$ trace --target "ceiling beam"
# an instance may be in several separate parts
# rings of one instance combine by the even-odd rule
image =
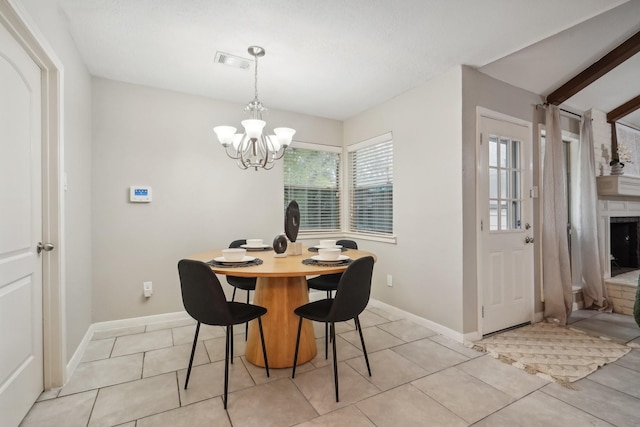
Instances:
[[[607,122],[613,123],[633,112],[640,109],[640,95],[631,100],[616,108],[607,113]]]
[[[547,96],[546,101],[548,104],[559,105],[622,63],[633,56],[640,51],[640,31],[639,31],[617,47],[608,53],[599,60],[574,77],[566,83]]]

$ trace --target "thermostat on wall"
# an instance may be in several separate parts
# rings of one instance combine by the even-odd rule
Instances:
[[[130,186],[130,202],[141,202],[143,203],[152,201],[152,188],[149,186],[136,186]]]

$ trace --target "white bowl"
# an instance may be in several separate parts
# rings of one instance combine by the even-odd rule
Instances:
[[[341,255],[341,250],[336,248],[321,248],[319,249],[318,250],[318,255],[319,259],[323,260],[330,261],[338,260],[340,255]]]
[[[319,247],[332,248],[336,246],[336,240],[333,240],[328,239],[324,240],[320,240],[319,243]]]
[[[247,239],[246,242],[246,246],[251,247],[262,247],[263,245],[263,239]]]
[[[225,260],[227,261],[238,262],[243,260],[246,254],[246,249],[240,248],[229,248],[231,249],[226,249],[222,250],[222,254]]]

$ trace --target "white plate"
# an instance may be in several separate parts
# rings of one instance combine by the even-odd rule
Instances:
[[[214,261],[221,263],[232,263],[230,264],[237,263],[242,263],[251,261],[255,260],[255,257],[251,256],[244,256],[242,260],[238,261],[234,261],[228,260],[223,256],[219,256],[219,257],[214,258]]]
[[[261,249],[266,248],[271,246],[267,244],[264,244],[256,246],[244,244],[239,246],[242,248],[249,249]]]
[[[342,249],[343,247],[342,245],[326,246],[320,245],[316,245],[318,246],[314,246],[314,248],[319,249]]]
[[[344,255],[340,255],[338,259],[334,260],[328,260],[320,258],[319,254],[318,255],[312,256],[311,259],[321,262],[339,262],[344,261],[350,259],[348,256]]]

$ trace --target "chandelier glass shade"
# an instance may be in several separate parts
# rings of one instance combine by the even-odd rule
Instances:
[[[267,135],[263,133],[266,123],[263,119],[262,114],[267,111],[258,98],[257,80],[258,70],[258,57],[264,56],[265,50],[258,46],[250,46],[247,51],[255,58],[255,92],[254,99],[245,106],[245,112],[249,114],[250,118],[240,122],[244,129],[244,133],[236,133],[236,127],[230,126],[217,126],[213,129],[229,157],[237,161],[238,166],[243,169],[253,168],[257,170],[260,168],[268,170],[274,166],[275,161],[282,158],[286,149],[290,144],[296,131],[290,128],[281,127],[273,129],[273,134]]]

